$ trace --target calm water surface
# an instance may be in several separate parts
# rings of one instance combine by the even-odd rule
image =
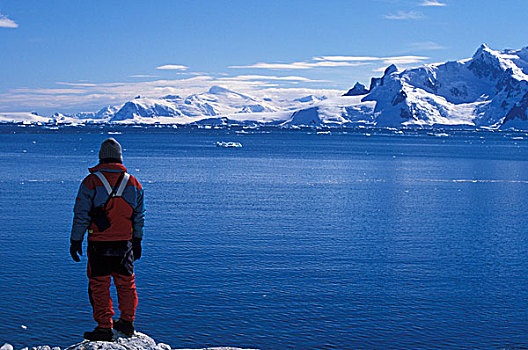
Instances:
[[[127,128],[115,137],[123,144],[126,167],[144,184],[147,212],[143,257],[136,265],[139,304],[136,328],[175,348],[199,348],[209,346],[233,346],[266,349],[495,349],[528,347],[528,140],[512,134],[452,132],[449,137],[433,137],[423,133],[403,135],[351,132],[347,134],[317,135],[299,131],[239,135],[228,131],[144,130]],[[99,143],[109,135],[96,129],[51,131],[1,127],[0,140],[0,343],[9,342],[17,347],[43,345],[67,346],[80,340],[82,333],[94,327],[87,295],[86,262],[73,263],[68,252],[73,201],[80,181],[96,162]],[[215,141],[239,141],[242,149],[215,148]]]

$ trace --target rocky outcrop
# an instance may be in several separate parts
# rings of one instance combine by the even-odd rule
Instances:
[[[355,96],[366,95],[369,91],[364,85],[358,82],[355,82],[357,83],[353,86],[354,87],[350,89],[342,96]]]
[[[162,343],[157,343],[150,337],[142,333],[136,332],[135,336],[131,337],[119,337],[113,342],[91,341],[86,340],[66,348],[63,350],[170,350],[172,349],[170,345]],[[21,349],[24,350],[61,350],[61,347],[52,347],[46,345]],[[230,347],[215,347],[211,348],[207,348],[195,349],[198,350],[253,350],[251,349],[242,349]],[[9,344],[5,344],[0,347],[0,350],[13,350],[13,347]]]

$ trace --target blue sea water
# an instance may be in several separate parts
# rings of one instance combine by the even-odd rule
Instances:
[[[275,131],[268,133],[236,134],[230,130],[144,129],[127,127],[115,136],[124,146],[125,165],[144,185],[147,210],[143,258],[135,265],[139,299],[136,329],[176,348],[200,348],[208,346],[231,346],[268,349],[494,349],[528,347],[528,137],[522,134],[481,132],[450,132],[448,137],[435,137],[423,132],[408,132],[403,135],[373,130],[370,137],[360,130],[322,135],[301,131]],[[3,126],[0,130],[0,343],[9,342],[17,347],[42,345],[68,346],[80,340],[83,332],[94,327],[87,295],[86,260],[74,264],[67,250],[75,193],[89,166],[96,165],[99,143],[109,136],[107,128],[68,128],[57,130]],[[229,149],[215,147],[215,141],[241,141],[243,148]]]

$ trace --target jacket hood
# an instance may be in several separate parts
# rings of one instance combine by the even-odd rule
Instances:
[[[123,164],[119,163],[101,163],[97,165],[88,169],[90,173],[93,173],[99,171],[118,172],[127,171],[126,167]]]

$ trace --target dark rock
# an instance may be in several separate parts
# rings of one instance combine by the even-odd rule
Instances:
[[[371,82],[370,84],[369,91],[371,91],[378,86],[382,85],[381,84],[382,79],[380,78],[373,78],[375,77],[371,78]]]
[[[518,103],[516,103],[514,107],[512,107],[505,117],[504,122],[517,119],[524,121],[528,120],[528,114],[527,116],[528,106],[528,92],[527,92]]]
[[[175,100],[182,99],[182,97],[178,95],[167,95],[161,98],[164,98],[162,99],[169,100]]]
[[[397,68],[396,65],[392,64],[386,68],[382,77],[379,85],[382,86],[384,85],[384,81],[387,76],[395,72],[397,72]]]
[[[394,98],[392,102],[393,107],[394,106],[402,102],[407,98],[407,94],[402,90],[400,90],[396,96]]]
[[[395,64],[392,64],[386,68],[384,72],[384,76],[392,74],[392,73],[397,71],[398,70]]]
[[[435,78],[429,77],[428,78],[424,83],[424,86],[428,88],[434,92],[435,93],[437,93],[440,86],[440,84]]]
[[[368,93],[369,91],[364,85],[358,82],[357,81],[353,88],[349,89],[343,96],[355,96],[364,95]]]

